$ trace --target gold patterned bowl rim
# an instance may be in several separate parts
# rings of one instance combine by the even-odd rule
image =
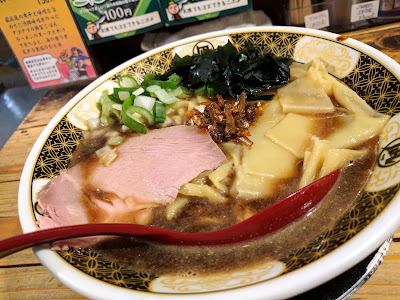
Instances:
[[[372,219],[367,226],[346,242],[326,255],[293,271],[284,274],[272,279],[249,285],[221,291],[190,294],[181,295],[189,298],[205,298],[211,296],[216,299],[224,299],[228,297],[242,298],[255,297],[262,295],[266,298],[287,298],[306,291],[319,285],[335,277],[356,264],[367,256],[384,242],[386,238],[396,230],[400,224],[400,199],[396,190],[391,200],[382,210],[377,217]],[[340,44],[359,52],[378,62],[392,74],[396,80],[400,82],[400,66],[393,60],[379,51],[367,45],[349,38],[342,41],[337,41],[339,35],[317,30],[293,27],[268,26],[264,27],[250,27],[218,31],[188,38],[155,49],[132,59],[108,72],[86,87],[65,105],[48,124],[34,145],[27,159],[21,177],[19,189],[18,206],[21,225],[24,232],[29,232],[37,230],[32,205],[31,194],[33,170],[41,150],[50,133],[67,113],[83,98],[104,82],[135,63],[139,61],[171,48],[176,48],[191,43],[217,37],[261,33],[286,33],[318,38]],[[174,299],[180,295],[167,293],[160,294],[131,290],[101,281],[81,272],[61,258],[58,254],[50,250],[49,245],[34,248],[35,254],[43,265],[67,286],[90,298],[100,298],[108,299],[112,298],[125,299],[137,296],[144,296],[149,299]]]

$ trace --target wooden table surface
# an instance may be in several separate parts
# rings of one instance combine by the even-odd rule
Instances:
[[[18,187],[21,173],[26,159],[36,139],[55,114],[78,92],[89,82],[82,82],[66,86],[50,88],[25,119],[0,152],[0,239],[12,236],[21,233],[18,217],[17,204]],[[80,295],[65,286],[45,269],[34,256],[33,252],[29,249],[4,258],[0,260],[0,299],[83,299]],[[400,227],[394,234],[394,239],[382,264],[374,274],[361,288],[357,293],[353,295],[351,299],[400,299]],[[351,37],[368,44],[388,55],[400,63],[400,22],[344,34],[346,36]]]

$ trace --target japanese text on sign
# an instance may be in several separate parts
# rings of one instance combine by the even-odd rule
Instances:
[[[248,4],[248,0],[210,0],[190,3],[189,1],[179,1],[179,3],[171,3],[166,10],[168,18],[170,21],[178,19],[182,19],[211,13],[226,10],[240,7],[244,6]],[[175,8],[172,7],[175,6]]]
[[[43,82],[45,81],[58,79],[62,76],[56,65],[57,59],[53,57],[49,54],[44,54],[25,58],[22,60],[30,76],[35,83]]]
[[[2,29],[30,83],[34,88],[87,78],[96,76],[90,59],[86,53],[85,47],[66,4],[63,0],[39,0],[35,1],[25,0],[7,1],[0,2],[0,24]]]
[[[375,0],[377,1],[371,1],[357,4],[353,4],[351,10],[351,20],[352,24],[354,22],[375,18],[378,16],[379,6],[379,0]]]
[[[148,1],[138,0],[67,0],[85,39],[89,45],[113,40],[123,38],[161,26],[163,23],[159,13],[159,7],[158,0],[146,0]]]
[[[308,28],[319,29],[327,27],[329,27],[330,23],[329,22],[329,12],[328,10],[324,10],[319,12],[308,15],[304,17],[305,23],[305,27]]]

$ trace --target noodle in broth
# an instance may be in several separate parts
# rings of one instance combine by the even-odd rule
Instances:
[[[332,191],[310,215],[273,234],[253,241],[235,245],[206,247],[186,247],[162,245],[128,238],[113,239],[95,247],[96,251],[111,260],[116,260],[138,271],[146,271],[157,275],[170,274],[181,276],[193,276],[241,269],[281,258],[294,249],[306,244],[331,227],[351,206],[368,180],[375,162],[379,133],[387,120],[386,116],[376,113],[359,97],[345,85],[329,75],[321,61],[315,60],[305,65],[294,63],[291,67],[291,82],[274,92],[274,99],[261,104],[262,111],[250,129],[251,148],[231,140],[219,144],[228,159],[215,170],[204,172],[190,182],[182,186],[175,202],[151,208],[152,220],[149,224],[175,230],[193,232],[207,232],[229,227],[249,217],[302,187],[338,168],[343,168],[339,180]],[[214,101],[202,95],[167,106],[167,121],[160,126],[172,126],[186,123],[193,124],[188,115],[195,108],[198,112]],[[105,141],[104,137],[116,130],[108,127],[99,137],[92,133],[83,142],[103,147]],[[78,150],[73,161],[86,163],[86,158],[96,150],[84,148]],[[325,249],[317,249],[322,257]],[[124,137],[130,133],[119,133]]]

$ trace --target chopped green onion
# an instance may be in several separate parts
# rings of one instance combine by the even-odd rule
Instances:
[[[142,87],[146,88],[146,87],[150,86],[149,82],[150,80],[154,80],[155,79],[157,75],[152,73],[146,73],[143,78],[142,85]]]
[[[174,81],[168,81],[154,80],[150,80],[148,81],[149,85],[157,85],[161,87],[163,89],[167,89],[172,90],[177,88],[178,86],[178,82]]]
[[[118,136],[121,134],[117,131],[114,130],[106,132],[104,136],[108,138],[109,137],[114,136]]]
[[[124,113],[122,113],[122,117],[121,119],[125,126],[126,126],[130,129],[136,132],[144,134],[145,132],[146,134],[146,126],[138,120],[135,119]]]
[[[158,97],[153,93],[156,91],[161,89],[161,87],[156,85],[150,85],[152,86],[148,86],[146,89],[147,93],[148,91],[152,97]]]
[[[162,88],[163,89],[172,90],[177,88],[179,83],[181,79],[177,74],[173,74],[169,76],[167,80],[156,80],[156,75],[154,74],[149,73],[145,74],[144,79],[142,83],[142,86],[146,88],[152,85],[156,85]]]
[[[116,148],[112,148],[108,145],[106,145],[95,152],[101,163],[105,165],[105,166],[109,166],[117,157]]]
[[[177,83],[179,83],[181,80],[180,76],[175,73],[173,75],[172,73],[169,77],[168,75],[168,81],[173,81]]]
[[[151,112],[148,110],[142,107],[138,106],[131,106],[127,108],[126,113],[131,116],[132,116],[136,113],[144,117],[149,125],[153,124],[154,122],[154,118]]]
[[[86,142],[81,141],[80,143],[84,148],[91,149],[96,149],[98,146],[94,144],[94,145],[84,143]]]
[[[119,99],[118,95],[116,96],[112,94],[107,96],[109,97],[108,98],[112,101],[116,103],[120,104],[123,102]]]
[[[207,86],[207,93],[209,97],[213,98],[217,96],[213,87]]]
[[[100,118],[92,118],[87,120],[87,125],[89,130],[94,130],[98,128],[99,126],[100,128]]]
[[[107,145],[116,146],[122,144],[124,142],[124,138],[120,136],[112,136],[108,138],[106,143]]]
[[[154,104],[156,99],[155,98],[141,95],[138,95],[134,100],[134,104],[132,105],[142,107],[148,110],[148,111],[152,111]]]
[[[122,105],[122,109],[121,118],[123,124],[132,130],[139,133],[146,133],[146,127],[143,123],[136,119],[132,116],[128,114],[128,109],[133,106],[133,102],[131,98],[127,98]]]
[[[131,131],[131,129],[124,124],[121,126],[121,131],[125,133],[126,132]]]
[[[166,104],[171,104],[179,101],[180,100],[176,97],[167,93],[164,89],[161,89],[154,92],[154,93],[160,101]]]
[[[206,91],[206,87],[205,85],[195,90],[194,93],[195,95],[204,93]]]
[[[161,87],[156,85],[152,85],[150,86],[149,86],[145,89],[149,92],[154,92],[161,89]]]
[[[168,94],[169,94],[176,97],[181,98],[185,98],[190,97],[190,93],[189,90],[181,86],[178,86],[177,88],[168,92]]]
[[[114,116],[118,117],[119,115],[119,111],[112,108],[113,101],[110,100],[108,96],[108,91],[106,90],[104,91],[103,91],[99,101],[99,103],[101,106],[101,113],[100,120],[102,125],[107,126],[114,122]]]
[[[125,75],[120,76],[119,81],[118,79],[118,84],[120,87],[131,88],[135,87],[139,85],[135,78],[132,76],[127,74]]]
[[[130,93],[128,94],[130,95],[139,89],[141,89],[141,86],[137,86],[132,88],[120,87],[116,87],[113,89],[113,93],[114,97],[119,97],[119,93],[123,91]]]
[[[132,95],[138,96],[142,94],[145,90],[141,87],[139,88],[131,94],[134,94]]]
[[[122,104],[114,103],[113,105],[112,103],[112,108],[113,108],[119,111],[122,111]]]
[[[126,100],[129,96],[130,98],[130,93],[127,91],[119,91],[118,94],[119,99],[122,101]]]
[[[118,92],[122,91],[126,91],[132,93],[141,88],[141,86],[137,85],[139,86],[129,88],[127,87],[114,87],[113,89],[113,93],[116,97],[118,93]]]
[[[164,123],[164,122],[166,118],[166,113],[165,106],[163,103],[159,102],[155,102],[154,106],[153,107],[153,114],[155,123]]]
[[[139,85],[135,78],[131,75],[126,74],[119,77],[118,81],[119,87],[115,87],[111,96],[105,90],[98,104],[101,110],[101,115],[100,120],[101,124],[108,126],[114,121],[115,117],[120,118],[125,127],[140,133],[146,133],[147,129],[146,124],[150,125],[155,122],[160,123],[164,123],[166,119],[166,111],[165,104],[171,104],[179,101],[178,97],[183,98],[190,97],[190,93],[188,89],[177,85],[181,80],[180,76],[176,74],[171,74],[164,80],[157,80],[157,75],[150,73],[145,74],[141,85]],[[162,102],[156,102],[157,99]]]

